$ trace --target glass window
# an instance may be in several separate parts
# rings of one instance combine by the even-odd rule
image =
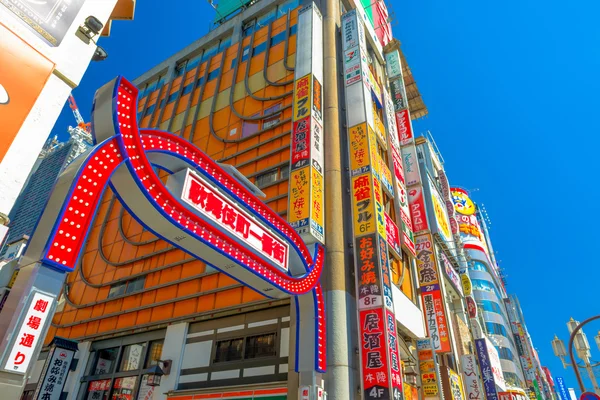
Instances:
[[[147,116],[152,114],[156,106],[156,104],[154,104],[152,105],[147,108],[146,109],[144,115]]]
[[[249,46],[247,46],[243,48],[242,53],[242,62],[246,61],[249,58],[250,54],[250,50]]]
[[[218,51],[220,52],[228,48],[231,44],[231,37],[229,37],[225,39],[220,40],[219,49]]]
[[[148,398],[152,398],[151,392],[152,390],[152,386],[149,386],[147,383],[149,375],[146,374],[142,376],[142,377],[138,393],[137,400],[147,400]]]
[[[279,170],[275,169],[256,176],[255,184],[259,187],[259,188],[264,187],[276,181],[278,176],[278,171]]]
[[[295,35],[297,32],[297,25],[294,25],[290,27],[290,36]]]
[[[513,361],[514,361],[513,355],[512,351],[508,348],[504,347],[496,347],[496,348],[498,351],[499,357],[502,359]]]
[[[129,400],[133,398],[134,392],[136,385],[138,377],[136,376],[128,377],[116,378],[113,385],[112,400]]]
[[[158,359],[159,361],[161,356],[164,343],[164,340],[157,340],[150,343],[150,346],[148,352],[145,368],[148,368],[154,365],[158,365]]]
[[[233,69],[237,60],[237,58],[233,58],[231,64],[230,69]]]
[[[275,333],[270,333],[272,334],[267,334],[252,336],[246,338],[245,359],[250,359],[254,358],[276,356],[275,341]]]
[[[271,117],[267,119],[263,120],[263,125],[262,130],[267,129],[275,125],[280,122],[280,119],[281,113],[277,114],[276,114]],[[269,108],[265,109],[264,114],[265,116],[273,114],[280,110],[281,106],[282,105],[278,103]]]
[[[478,261],[474,261],[471,266],[471,270],[478,271],[483,271],[487,272],[488,271],[486,265]]]
[[[109,379],[102,380],[90,381],[88,387],[88,391],[87,400],[108,400],[109,391],[110,391],[111,380]]]
[[[138,370],[142,366],[143,360],[143,353],[147,343],[141,343],[125,346],[123,349],[123,354],[121,360],[119,371],[129,371]]]
[[[178,91],[175,92],[169,95],[167,102],[167,103],[171,103],[172,102],[176,100],[174,99],[176,99],[178,95]]]
[[[160,101],[160,105],[159,108],[164,108],[164,107],[166,103],[166,99],[164,98]]]
[[[94,369],[93,375],[100,375],[112,373],[114,369],[118,355],[119,349],[118,347],[114,347],[97,351],[97,356],[96,363]]]
[[[271,47],[272,47],[284,41],[285,39],[285,32],[282,32],[276,35],[271,38]]]
[[[242,36],[245,37],[249,36],[250,34],[254,32],[255,24],[256,21],[254,20],[250,21],[249,21],[244,24],[242,30]]]
[[[485,311],[490,312],[494,312],[503,315],[502,309],[499,304],[493,301],[487,300],[482,300],[477,302],[478,305]]]
[[[280,179],[289,179],[290,169],[289,165],[287,165],[280,168]]]
[[[206,49],[202,56],[201,61],[202,62],[203,62],[209,59],[218,52],[218,43],[217,43],[210,47],[211,48]]]
[[[128,282],[126,292],[129,293],[135,292],[143,289],[144,287],[145,280],[145,276],[142,276],[129,281]]]
[[[299,0],[288,0],[278,6],[277,17],[279,17],[287,14],[287,12],[293,10],[298,7],[299,3]]]
[[[197,81],[197,87],[203,86],[202,85],[204,82],[204,77],[200,77]]]
[[[125,283],[120,283],[112,285],[109,291],[108,298],[111,298],[124,294],[125,292],[126,283],[124,282]]]
[[[266,26],[271,22],[275,20],[276,11],[277,10],[273,9],[272,10],[262,16],[257,18],[257,29],[259,29]]]
[[[265,51],[266,49],[266,41],[254,47],[252,54],[253,57]]]
[[[199,65],[201,57],[201,54],[198,55],[192,58],[188,61],[186,70],[188,71],[194,68]]]
[[[179,77],[179,76],[183,75],[186,70],[187,60],[180,62],[176,65],[175,70],[175,77]]]
[[[242,126],[242,138],[243,138],[256,134],[259,130],[259,125],[258,121],[243,121]],[[256,117],[260,115],[260,113],[258,113],[251,116],[252,117]]]
[[[496,323],[491,322],[487,322],[485,323],[488,333],[493,334],[501,335],[507,338],[508,338],[508,335],[506,329],[503,325]]]
[[[242,337],[233,339],[217,341],[214,363],[227,361],[242,360],[242,350],[244,341]]]
[[[218,77],[220,73],[220,69],[217,69],[209,73],[208,76],[208,81],[210,81]]]
[[[193,87],[193,83],[189,83],[191,84],[186,85],[183,90],[182,92],[182,96],[187,94],[191,92]]]

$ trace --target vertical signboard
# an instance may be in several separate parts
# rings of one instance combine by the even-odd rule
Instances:
[[[404,109],[404,110],[396,112],[396,119],[397,123],[398,133],[400,140],[401,146],[405,146],[411,144],[414,140],[414,136],[412,128],[412,124],[410,119],[410,115],[408,109]]]
[[[63,339],[59,339],[61,343],[65,343],[69,348],[53,345],[49,353],[43,368],[40,379],[33,397],[34,400],[59,400],[64,387],[77,346],[77,343]]]
[[[395,176],[379,150],[388,151],[393,145],[386,130],[391,128],[382,122],[373,103],[375,97],[380,107],[386,100],[386,91],[381,89],[368,66],[364,24],[356,9],[343,14],[342,26],[344,61],[344,86],[347,108],[353,110],[346,115],[350,172],[350,180],[356,273],[356,282],[359,316],[359,329],[361,340],[361,383],[364,399],[394,399],[402,396],[402,380],[393,303],[390,263],[390,253],[399,258],[401,254],[400,230],[392,215],[398,215],[396,208],[394,213],[386,209],[386,199],[395,199],[398,193]],[[396,140],[397,153],[399,148]]]
[[[298,36],[296,52],[296,64],[293,96],[292,135],[291,142],[288,217],[289,222],[298,232],[306,243],[325,242],[324,231],[324,207],[323,154],[322,85],[323,77],[322,16],[314,3],[301,8],[298,13]]]
[[[439,381],[438,372],[436,366],[435,355],[432,349],[431,339],[429,338],[417,340],[417,348],[419,364],[419,368],[421,375],[421,382],[424,398],[439,398]]]
[[[485,400],[483,394],[480,381],[478,377],[478,372],[476,359],[474,355],[468,354],[461,357],[462,375],[465,388],[467,395],[467,399],[472,400]]]
[[[570,396],[567,392],[567,388],[562,377],[556,377],[557,387],[558,385],[558,389],[557,391],[561,399],[562,400],[570,400]]]
[[[493,369],[489,354],[491,352],[486,343],[486,338],[482,339],[475,339],[475,344],[483,381],[487,400],[498,400],[498,395],[496,389],[495,374],[493,373]],[[493,351],[495,351],[494,347]]]
[[[43,339],[45,326],[47,321],[52,314],[52,309],[54,302],[54,298],[39,292],[34,292],[30,296],[31,300],[28,306],[24,311],[24,317],[18,327],[19,331],[15,341],[6,349],[4,355],[8,354],[3,367],[4,370],[25,374],[32,360],[36,347]]]

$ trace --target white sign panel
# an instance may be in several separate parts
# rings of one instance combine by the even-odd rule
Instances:
[[[54,298],[37,292],[32,295],[32,300],[26,312],[17,336],[4,367],[5,370],[13,372],[26,373],[28,367],[31,362],[36,347],[39,341],[43,339],[42,335],[44,331],[45,324],[52,309]]]
[[[416,148],[413,143],[401,149],[404,169],[406,182],[406,186],[409,187],[415,184],[420,182],[420,178],[417,155]]]
[[[282,269],[288,272],[288,259],[289,251],[288,244],[271,233],[253,217],[216,190],[203,179],[188,170],[183,189],[182,200],[224,229],[243,242],[250,245],[267,259]]]
[[[310,400],[310,387],[308,386],[303,386],[299,388],[299,392],[300,396],[299,397],[300,400]]]
[[[346,50],[359,45],[358,26],[357,27],[358,21],[354,10],[344,14],[342,22],[343,45],[343,49]]]
[[[467,394],[466,398],[470,400],[484,400],[484,396],[483,391],[478,378],[477,362],[474,355],[469,354],[461,356],[462,373],[464,386]]]
[[[497,350],[488,338],[484,337],[488,351],[490,364],[496,385],[500,387],[502,391],[506,391],[506,385],[505,383],[500,360]]]
[[[452,283],[455,289],[461,296],[463,295],[461,279],[454,269],[454,268],[450,261],[444,252],[442,251],[440,254],[441,261],[443,265],[446,274]]]
[[[37,400],[59,400],[64,387],[64,385],[68,375],[70,366],[75,353],[74,351],[58,347],[53,350],[52,356],[46,361],[43,374],[42,372],[43,380],[37,385],[36,393],[33,398]]]
[[[401,76],[402,72],[401,60],[398,50],[393,51],[385,54],[386,66],[387,73],[389,78],[391,79],[396,77]]]

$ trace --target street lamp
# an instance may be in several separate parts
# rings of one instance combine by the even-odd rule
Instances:
[[[586,391],[578,368],[586,369],[596,393],[600,395],[600,389],[593,371],[593,368],[600,365],[600,363],[590,364],[591,355],[589,343],[585,334],[581,329],[586,324],[596,319],[600,319],[600,315],[588,319],[581,323],[572,318],[567,322],[567,326],[570,333],[569,345],[568,346],[571,363],[566,363],[565,358],[567,354],[564,342],[555,335],[551,343],[555,356],[560,358],[565,369],[569,366],[573,367],[575,373],[582,393]],[[573,343],[576,350],[577,356],[583,361],[583,365],[577,364],[573,355]],[[600,350],[600,330],[598,334],[595,338],[595,342]]]

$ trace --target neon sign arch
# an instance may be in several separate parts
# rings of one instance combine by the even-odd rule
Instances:
[[[137,129],[137,105],[138,89],[124,78],[119,77],[96,91],[92,116],[92,127],[95,146],[84,156],[74,162],[59,180],[48,205],[57,205],[55,210],[47,210],[42,218],[40,233],[34,236],[24,257],[29,262],[40,262],[55,269],[70,272],[76,268],[104,191],[109,186],[133,217],[155,235],[223,272],[267,297],[274,298],[294,297],[296,314],[296,356],[295,371],[300,372],[326,372],[325,314],[322,290],[319,280],[324,263],[324,248],[318,243],[312,253],[292,227],[205,154],[185,140],[171,133],[150,129]],[[167,186],[161,181],[153,167],[158,167],[171,173]]]

